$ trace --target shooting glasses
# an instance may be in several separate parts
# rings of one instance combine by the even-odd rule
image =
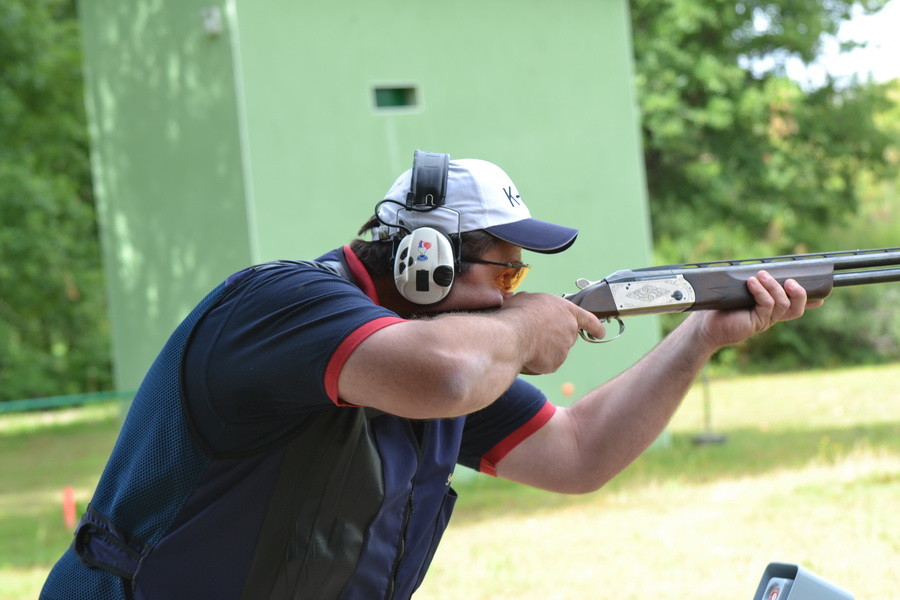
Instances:
[[[519,262],[499,262],[472,258],[474,259],[461,259],[460,262],[493,265],[506,267],[495,279],[501,292],[508,294],[513,292],[521,284],[531,267],[527,264]]]

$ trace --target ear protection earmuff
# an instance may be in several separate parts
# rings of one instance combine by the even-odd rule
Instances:
[[[396,288],[403,298],[418,305],[430,305],[441,301],[450,293],[457,269],[458,253],[454,243],[446,233],[433,227],[419,227],[410,231],[401,224],[387,224],[405,230],[409,233],[397,243],[393,257],[394,266],[393,272]],[[415,212],[429,212],[433,210],[452,210],[444,206],[445,201],[450,159],[448,154],[431,153],[415,150],[410,186],[404,209]]]
[[[416,304],[427,305],[436,303],[444,299],[450,292],[455,276],[455,256],[453,244],[446,234],[432,227],[421,227],[415,229],[398,243],[394,264],[394,280],[399,293],[406,299]]]

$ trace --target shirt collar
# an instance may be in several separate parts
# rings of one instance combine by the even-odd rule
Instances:
[[[354,253],[348,244],[342,248],[344,260],[350,271],[350,274],[354,281],[367,296],[376,304],[380,306],[379,300],[375,286],[368,272],[359,257]]]

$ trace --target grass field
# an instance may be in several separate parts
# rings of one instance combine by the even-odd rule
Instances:
[[[582,496],[560,496],[462,472],[457,476],[460,498],[453,520],[417,599],[672,599],[696,596],[750,600],[765,566],[772,561],[795,562],[852,591],[860,599],[886,600],[900,595],[900,365],[826,372],[719,380],[694,388],[670,426],[671,446],[646,453],[602,491]],[[47,570],[71,540],[62,518],[62,489],[73,486],[81,509],[88,500],[113,443],[120,418],[113,404],[76,410],[5,416],[0,419],[0,585],[0,600],[35,599]],[[724,444],[696,445],[692,438],[705,430],[704,398],[712,402],[712,429],[728,438]]]

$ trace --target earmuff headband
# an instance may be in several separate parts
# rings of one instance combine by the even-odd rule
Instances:
[[[411,180],[411,187],[406,200],[406,207],[415,210],[429,210],[444,205],[446,198],[446,191],[450,159],[449,154],[433,153],[415,150]]]

